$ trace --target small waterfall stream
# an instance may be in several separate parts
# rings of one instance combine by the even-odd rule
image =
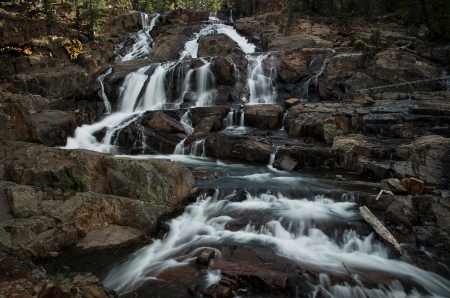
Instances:
[[[101,96],[103,100],[105,106],[106,112],[108,115],[111,111],[111,104],[108,99],[105,93],[103,81],[105,77],[112,73],[112,68],[109,68],[105,73],[99,76],[98,75],[97,81],[100,83],[101,87]]]

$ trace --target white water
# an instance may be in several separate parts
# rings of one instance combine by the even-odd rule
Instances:
[[[214,75],[211,71],[211,63],[207,62],[202,66],[196,69],[196,75],[197,81],[196,79],[197,95],[197,101],[196,106],[202,106],[200,107],[208,106],[213,106],[213,101],[217,94],[215,79]]]
[[[175,62],[170,62],[163,65],[159,65],[154,71],[153,75],[152,75],[144,93],[143,97],[138,106],[137,111],[144,111],[161,109],[166,101],[167,103],[166,92],[165,79],[166,71],[175,65]]]
[[[119,58],[120,62],[128,61],[133,60],[140,58],[146,57],[150,53],[153,42],[153,40],[150,34],[154,27],[160,15],[158,14],[152,19],[149,24],[148,15],[145,13],[141,13],[140,16],[141,20],[142,30],[138,31],[134,37],[136,41],[133,45],[131,49],[125,55],[121,56],[119,54],[120,60]],[[119,47],[124,45],[122,43]]]
[[[250,97],[248,101],[249,104],[270,103],[275,102],[276,98],[276,92],[272,80],[272,73],[274,70],[268,68],[268,75],[266,75],[262,62],[269,57],[266,54],[257,56],[247,55],[246,57],[248,61],[247,74],[247,86],[250,93]]]
[[[301,95],[301,99],[308,99],[309,94],[309,90],[311,81],[313,82],[313,85],[317,90],[319,82],[318,79],[319,77],[323,72],[326,66],[327,57],[325,56],[323,60],[320,68],[318,74],[314,75],[307,80],[303,82],[302,86]],[[313,65],[317,58],[313,58],[309,65],[309,69]]]
[[[103,74],[98,76],[97,81],[100,83],[101,87],[101,94],[105,107],[107,115],[108,114],[111,112],[111,105],[105,93],[103,81],[105,77],[112,73],[112,68],[110,68]]]
[[[233,16],[233,12],[234,11],[230,10],[230,14],[229,21],[232,23],[234,23]]]
[[[373,233],[366,237],[362,237],[352,230],[345,231],[343,235],[335,239],[331,238],[315,227],[319,222],[348,221],[353,220],[358,216],[354,208],[355,202],[336,202],[323,196],[317,196],[310,200],[299,198],[291,199],[279,194],[277,196],[265,193],[257,196],[247,195],[247,199],[241,202],[231,202],[210,197],[201,199],[187,207],[185,212],[179,217],[169,222],[170,230],[163,240],[156,239],[154,243],[139,250],[132,259],[112,270],[103,282],[107,287],[126,293],[131,291],[147,280],[156,278],[166,268],[185,265],[192,261],[202,249],[219,247],[223,245],[242,244],[253,242],[268,247],[272,247],[276,253],[320,272],[344,275],[348,274],[343,266],[342,262],[361,280],[379,284],[378,275],[384,280],[391,278],[395,281],[390,287],[380,286],[374,289],[364,289],[369,293],[385,293],[390,293],[388,297],[414,297],[415,289],[410,293],[406,293],[402,286],[395,286],[395,283],[406,281],[422,287],[428,292],[436,297],[446,297],[450,291],[450,282],[433,273],[424,271],[406,263],[388,258],[389,252],[385,245],[374,239]],[[230,231],[226,229],[227,224],[237,219],[243,220],[248,212],[261,212],[269,219],[258,228],[249,223],[243,228],[237,231]],[[322,277],[320,285],[335,297],[361,297],[352,293],[358,289],[349,285],[327,286],[327,281]],[[221,257],[216,252],[216,259]],[[378,295],[369,297],[381,297]]]

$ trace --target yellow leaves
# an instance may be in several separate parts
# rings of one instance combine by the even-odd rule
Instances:
[[[23,48],[19,47],[8,46],[4,47],[0,47],[0,53],[11,52],[16,52],[21,53],[21,52],[27,55],[31,55],[32,53],[30,46],[26,46]]]
[[[82,54],[83,46],[82,48],[82,43],[77,39],[73,39],[72,41],[64,46],[70,56],[71,59],[76,59],[81,52]]]

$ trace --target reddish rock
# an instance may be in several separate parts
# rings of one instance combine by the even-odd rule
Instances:
[[[215,255],[215,251],[211,249],[204,249],[198,256],[196,260],[197,260],[197,263],[204,265],[208,265],[210,261],[211,260],[213,259]]]
[[[381,188],[382,190],[391,191],[394,193],[405,193],[406,191],[405,187],[403,187],[399,180],[394,178],[389,178],[391,179],[385,179],[381,181]]]
[[[229,298],[233,297],[233,295],[232,290],[228,287],[227,287],[220,285],[215,284],[202,291],[204,297],[219,298]]]

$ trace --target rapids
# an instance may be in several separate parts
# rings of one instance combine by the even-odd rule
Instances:
[[[102,277],[106,286],[124,294],[138,292],[145,297],[146,293],[154,293],[151,282],[160,280],[159,276],[167,269],[176,268],[180,270],[192,263],[203,249],[208,248],[215,250],[215,260],[222,260],[223,247],[236,247],[249,246],[268,249],[278,256],[286,259],[296,266],[303,266],[319,274],[317,282],[309,282],[309,292],[294,294],[299,297],[313,297],[317,295],[335,297],[398,297],[448,297],[450,292],[450,281],[437,274],[425,271],[396,258],[390,250],[372,233],[360,233],[356,227],[364,225],[352,195],[343,189],[345,184],[337,185],[326,179],[320,179],[311,174],[275,170],[271,165],[260,165],[236,163],[205,157],[204,140],[198,140],[185,147],[184,140],[176,147],[174,155],[137,155],[132,158],[169,158],[199,170],[217,173],[218,178],[199,180],[196,186],[215,189],[214,195],[202,196],[186,207],[181,215],[168,221],[169,231],[162,239],[155,238],[153,243],[138,250],[125,259],[112,260],[112,269]],[[145,111],[163,109],[168,102],[167,94],[168,76],[184,59],[197,56],[198,45],[196,40],[202,35],[224,33],[231,37],[247,55],[248,63],[246,83],[250,92],[249,103],[276,103],[276,92],[271,78],[277,75],[270,69],[264,69],[263,60],[270,59],[267,54],[253,55],[255,46],[249,43],[230,26],[216,23],[217,19],[212,19],[214,23],[206,26],[193,40],[187,42],[178,60],[160,64],[151,64],[127,75],[119,91],[120,97],[117,109],[97,123],[78,127],[73,138],[69,138],[65,148],[80,148],[103,152],[115,153],[115,139],[119,131],[134,121]],[[181,103],[185,95],[193,90],[197,92],[196,106],[212,106],[217,93],[214,76],[210,70],[211,62],[204,60],[202,66],[186,71],[177,95],[177,104]],[[205,288],[220,281],[225,269],[212,261],[201,277],[201,287]],[[244,113],[233,109],[225,119],[226,130],[238,132],[244,128]],[[233,294],[237,297],[259,297],[264,295],[251,289],[242,289]],[[188,110],[181,119],[181,123],[190,135],[194,132]],[[325,67],[325,56],[316,75],[307,81],[306,91],[311,80],[314,85]],[[142,48],[136,48],[121,59],[134,59],[141,56]],[[360,286],[345,281],[349,274],[343,264],[353,273]],[[95,133],[106,129],[106,135],[102,140],[98,140]],[[149,25],[143,29],[146,33],[155,23]],[[244,195],[237,199],[237,194],[243,191]],[[157,283],[157,287],[171,287]],[[342,280],[330,277],[343,276]],[[194,72],[196,80],[190,80]],[[165,294],[170,297],[170,289]]]

